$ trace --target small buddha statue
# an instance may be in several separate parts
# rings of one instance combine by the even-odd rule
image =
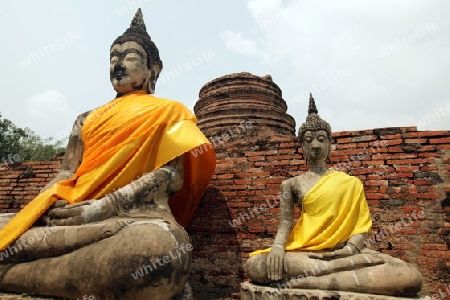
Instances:
[[[147,33],[140,8],[128,29],[114,41],[110,49],[110,80],[117,94],[116,98],[102,106],[80,115],[75,121],[60,171],[54,179],[44,187],[40,194],[18,213],[0,215],[0,291],[78,299],[87,296],[93,299],[189,299],[185,287],[188,279],[192,246],[184,228],[187,224],[215,169],[215,152],[206,146],[209,142],[196,126],[196,118],[182,103],[153,96],[155,85],[162,67],[158,49]],[[191,155],[197,147],[205,147],[202,155]]]
[[[415,296],[421,289],[423,280],[421,274],[411,265],[399,259],[366,248],[364,243],[372,225],[370,213],[365,197],[363,185],[358,178],[327,168],[331,147],[331,126],[320,118],[313,98],[311,94],[308,115],[305,123],[299,129],[299,137],[305,158],[309,166],[309,170],[301,175],[283,181],[280,187],[281,202],[280,211],[280,223],[272,248],[256,251],[250,254],[245,267],[248,276],[254,284],[267,284],[281,282],[290,288],[342,291],[399,296]],[[300,207],[301,215],[294,226],[293,222],[294,214],[294,203]]]

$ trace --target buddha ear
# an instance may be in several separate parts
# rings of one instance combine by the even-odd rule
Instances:
[[[327,158],[327,162],[330,164],[332,164],[331,157],[332,146],[331,143],[331,138],[329,138],[329,144]]]
[[[148,93],[150,94],[154,94],[155,90],[156,82],[159,77],[159,75],[161,71],[161,66],[158,64],[153,64],[151,67],[150,72],[150,76],[148,84]]]

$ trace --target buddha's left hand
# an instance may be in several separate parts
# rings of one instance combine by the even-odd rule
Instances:
[[[68,204],[62,207],[50,208],[45,215],[44,221],[49,225],[65,226],[86,224],[107,219],[115,215],[116,211],[114,203],[111,203],[110,199],[106,197],[98,200],[90,200],[84,201],[74,204]]]
[[[308,257],[316,259],[326,260],[330,260],[347,257],[361,252],[352,244],[347,244],[346,246],[341,249],[339,249],[326,253],[308,253]]]

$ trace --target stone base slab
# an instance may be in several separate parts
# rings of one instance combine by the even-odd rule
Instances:
[[[32,296],[28,296],[24,294],[21,295],[17,294],[11,294],[1,293],[0,291],[0,300],[63,300],[62,298],[40,297]]]
[[[249,282],[241,283],[240,300],[400,300],[398,299],[407,300],[430,299],[424,297],[408,298],[387,296],[349,292],[331,291],[296,289],[279,289],[266,286],[256,285]]]

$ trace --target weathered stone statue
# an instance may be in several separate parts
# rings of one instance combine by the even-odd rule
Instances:
[[[302,175],[283,181],[280,188],[281,202],[281,221],[272,248],[253,252],[246,263],[246,273],[253,282],[259,284],[277,283],[285,288],[311,289],[355,292],[385,295],[414,296],[422,289],[422,276],[415,268],[399,259],[365,248],[364,243],[372,223],[362,184],[359,179],[341,172],[327,169],[326,163],[330,153],[331,131],[330,125],[319,117],[314,101],[311,95],[307,120],[298,130],[304,156],[309,164],[309,170]],[[293,227],[294,203],[301,207],[301,217]]]
[[[100,299],[181,299],[189,271],[192,246],[184,229],[208,183],[215,167],[215,152],[210,148],[199,154],[193,150],[209,142],[197,127],[195,116],[181,103],[152,96],[162,65],[158,50],[148,34],[139,8],[128,30],[114,41],[110,50],[110,80],[118,95],[114,100],[94,110],[80,115],[74,124],[60,172],[41,192],[38,196],[14,217],[10,214],[0,217],[0,289],[4,291],[72,298],[93,297]]]

